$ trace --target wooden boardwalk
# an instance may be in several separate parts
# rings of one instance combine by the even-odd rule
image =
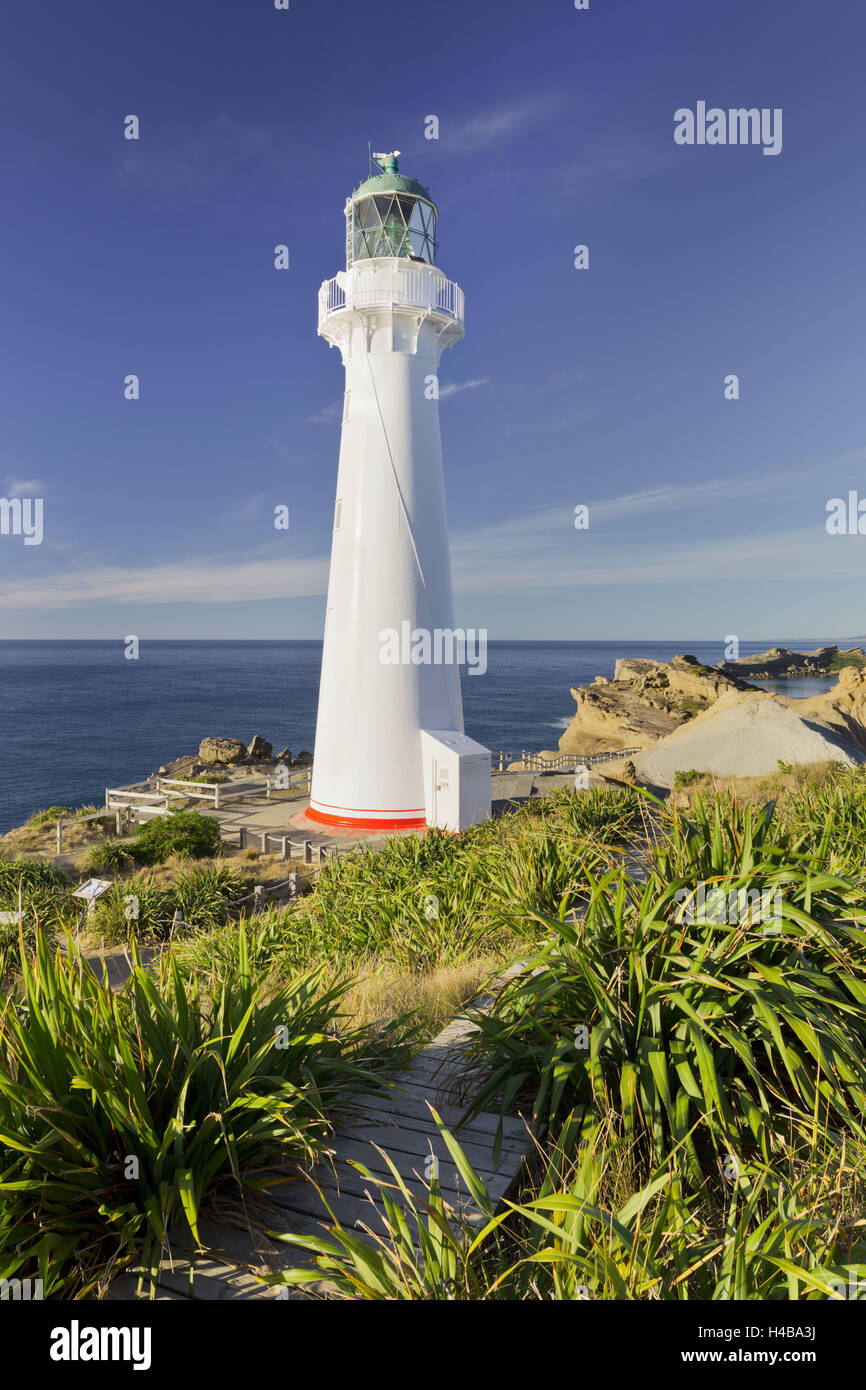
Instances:
[[[445,1202],[474,1225],[485,1219],[461,1181],[428,1107],[434,1106],[446,1128],[453,1129],[465,1107],[453,1101],[465,1064],[464,1050],[475,1026],[461,1014],[418,1054],[386,1094],[370,1094],[357,1098],[357,1112],[339,1124],[325,1157],[310,1173],[341,1225],[362,1235],[360,1224],[384,1235],[377,1198],[379,1190],[350,1165],[353,1160],[391,1183],[394,1177],[375,1146],[387,1153],[414,1197],[424,1199],[431,1154],[438,1160],[438,1182]],[[269,1238],[250,1224],[239,1224],[235,1213],[232,1218],[199,1222],[203,1250],[191,1257],[189,1233],[178,1233],[160,1267],[156,1295],[158,1299],[200,1300],[305,1297],[304,1292],[264,1285],[256,1277],[285,1268],[314,1264],[313,1258]],[[532,1143],[531,1132],[521,1118],[505,1117],[499,1161],[495,1165],[492,1154],[499,1115],[483,1112],[457,1131],[455,1137],[487,1187],[494,1206],[510,1188]],[[276,1232],[319,1235],[331,1220],[314,1185],[301,1174],[298,1179],[269,1192],[269,1229]],[[125,1300],[136,1298],[137,1277],[125,1273],[112,1282],[104,1297]],[[473,1002],[475,1007],[490,1007],[491,994]],[[314,1285],[311,1291],[328,1294],[324,1286]],[[520,968],[516,967],[497,984],[501,985]]]

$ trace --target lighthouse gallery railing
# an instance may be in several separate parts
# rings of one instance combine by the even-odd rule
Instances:
[[[351,273],[341,272],[323,284],[319,293],[319,321],[332,313],[346,308],[386,306],[398,304],[444,312],[462,322],[464,318],[464,293],[456,283],[423,270],[372,267],[362,269],[356,266]]]

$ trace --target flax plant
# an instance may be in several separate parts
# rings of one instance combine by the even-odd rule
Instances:
[[[116,994],[97,977],[68,940],[68,958],[52,953],[41,934],[32,958],[21,946],[22,998],[6,1000],[0,1020],[0,1279],[37,1273],[45,1282],[45,1295],[81,1297],[94,1292],[111,1272],[135,1259],[154,1273],[171,1229],[180,1226],[197,1239],[197,1222],[207,1200],[226,1187],[242,1197],[279,1179],[314,1158],[328,1132],[330,1117],[358,1091],[377,1087],[385,1054],[357,1030],[340,1033],[339,1017],[344,984],[323,989],[315,972],[284,985],[267,998],[251,972],[245,927],[238,928],[235,969],[206,979],[184,978],[170,953],[152,977],[141,965],[133,946],[133,975]]]

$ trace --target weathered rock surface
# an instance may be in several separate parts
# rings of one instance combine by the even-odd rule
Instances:
[[[278,762],[291,763],[292,758],[292,754],[289,747],[285,747],[275,755],[275,761]]]
[[[726,694],[711,708],[671,733],[634,759],[639,780],[662,787],[673,787],[677,771],[696,770],[722,776],[759,776],[778,771],[779,761],[797,765],[836,760],[852,766],[866,761],[866,730],[860,725],[857,738],[844,722],[856,702],[861,712],[866,692],[866,682],[856,700],[844,697],[838,708],[827,703],[832,692],[811,700],[788,699],[765,692]]]
[[[805,652],[798,652],[782,647],[775,647],[766,652],[719,663],[718,669],[730,674],[755,679],[803,678],[834,674],[848,664],[857,667],[866,664],[866,655],[862,648],[841,649],[835,645],[829,645]]]
[[[715,668],[702,666],[692,655],[678,655],[669,663],[643,659],[628,658],[617,660],[613,679],[598,676],[593,684],[572,689],[571,693],[577,703],[577,711],[558,743],[561,752],[589,753],[650,746],[710,707],[726,692],[752,690],[744,680]]]
[[[208,764],[234,764],[242,762],[247,757],[247,750],[244,744],[236,739],[216,737],[202,739],[199,749],[199,760]]]
[[[198,754],[183,756],[159,768],[159,775],[183,779],[186,776],[194,776],[203,770]]]
[[[271,743],[267,741],[259,735],[254,735],[246,751],[248,758],[270,760],[273,755],[273,747]]]
[[[307,751],[301,751],[298,755],[292,762],[292,766],[308,766],[313,764],[313,755]]]
[[[806,718],[817,722],[844,736],[858,749],[866,752],[866,670],[853,666],[847,666],[840,670],[837,684],[827,692],[807,700],[793,700],[785,699],[785,703]]]

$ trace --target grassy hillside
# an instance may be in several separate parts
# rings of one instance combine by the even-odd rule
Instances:
[[[250,864],[186,859],[175,842],[163,862],[117,864],[114,889],[91,928],[158,953],[112,996],[70,945],[68,957],[53,955],[53,943],[73,923],[68,882],[25,858],[0,864],[0,907],[21,904],[22,922],[7,934],[4,1007],[0,1028],[0,1277],[43,1273],[50,1292],[91,1296],[109,1269],[156,1250],[170,1221],[189,1222],[226,1188],[254,1194],[268,1174],[315,1151],[346,1099],[423,1040],[509,961],[526,963],[481,1023],[472,1065],[488,1079],[478,1103],[534,1117],[538,1154],[511,1199],[471,1240],[433,1189],[423,1209],[405,1191],[392,1207],[392,1236],[373,1257],[340,1229],[316,1252],[338,1295],[350,1299],[827,1298],[866,1273],[864,1154],[866,1126],[866,776],[827,766],[806,779],[782,769],[771,785],[735,788],[688,781],[669,807],[629,790],[557,794],[455,838],[433,832],[328,863],[304,897],[243,922]],[[459,1151],[459,1130],[446,1140],[483,1205],[485,1191]],[[274,1053],[276,1019],[286,1025],[286,1047]],[[123,1177],[130,1153],[140,1158],[136,1178]],[[182,901],[184,928],[171,928],[175,906]],[[217,1100],[213,1079],[229,1077]]]

